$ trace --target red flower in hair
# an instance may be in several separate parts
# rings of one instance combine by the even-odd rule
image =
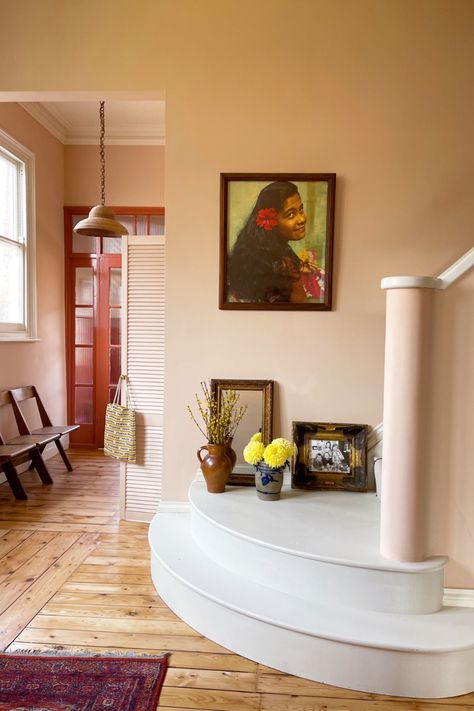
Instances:
[[[257,214],[256,218],[256,222],[257,226],[262,228],[267,231],[271,231],[278,223],[276,210],[273,208],[261,208]]]

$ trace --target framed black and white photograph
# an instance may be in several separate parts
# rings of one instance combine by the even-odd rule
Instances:
[[[348,440],[339,441],[335,441],[320,439],[310,439],[308,443],[309,451],[308,470],[311,472],[333,472],[339,474],[346,474],[350,473],[350,463],[351,445]]]
[[[336,175],[323,173],[305,174],[237,174],[221,174],[220,309],[308,310],[330,310],[332,306],[332,272]]]
[[[298,450],[293,462],[292,479],[292,487],[306,489],[326,489],[356,491],[367,491],[367,426],[358,424],[333,423],[293,422],[293,440]]]

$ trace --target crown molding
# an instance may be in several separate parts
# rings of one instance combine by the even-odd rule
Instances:
[[[99,145],[98,129],[94,131],[89,128],[83,127],[75,128],[55,111],[54,106],[47,109],[39,102],[19,102],[20,106],[48,131],[64,145]],[[147,146],[156,145],[165,145],[165,138],[164,134],[158,134],[148,127],[139,127],[133,124],[123,124],[107,130],[106,145],[143,145]]]
[[[148,137],[145,132],[139,135],[133,135],[122,130],[115,135],[115,132],[108,132],[105,141],[105,146],[118,145],[136,145],[151,146],[156,145],[165,146],[165,136],[149,135]],[[66,139],[64,145],[100,145],[97,136],[87,135],[87,133],[81,134],[74,134]]]
[[[50,133],[62,143],[66,143],[67,134],[64,128],[64,124],[56,119],[51,112],[46,110],[40,102],[28,102],[30,103],[19,102],[19,105],[28,113]]]

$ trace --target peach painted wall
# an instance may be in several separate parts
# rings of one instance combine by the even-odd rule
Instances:
[[[110,146],[106,145],[105,152],[106,166],[106,201],[108,205],[125,206],[164,206],[164,146]],[[65,147],[65,174],[64,197],[66,205],[87,205],[98,204],[100,192],[99,147],[95,146],[78,145]]]
[[[380,423],[382,415],[384,295],[379,286],[381,276],[400,273],[437,274],[471,247],[474,206],[472,197],[474,101],[472,32],[474,5],[470,0],[263,0],[241,0],[238,4],[220,0],[144,1],[138,14],[125,0],[83,0],[81,5],[52,0],[45,6],[20,0],[2,2],[3,25],[11,29],[3,41],[0,91],[166,90],[167,348],[164,497],[169,500],[184,499],[197,465],[194,452],[202,440],[185,413],[201,378],[273,378],[277,382],[275,431],[289,436],[292,419]],[[336,172],[338,177],[336,203],[334,309],[331,313],[222,312],[218,310],[219,220],[219,172]],[[454,557],[447,583],[474,587],[474,576],[464,521],[474,520],[474,499],[460,496],[458,516],[450,515],[450,529],[439,540],[440,549]],[[101,33],[89,30],[106,26],[109,34],[125,38],[119,53],[104,53]],[[449,476],[459,486],[465,474],[454,463]],[[75,35],[75,43],[44,40]],[[451,376],[441,369],[440,380]]]
[[[449,566],[449,584],[454,587],[474,586],[474,451],[473,447],[474,415],[474,269],[446,291],[436,293],[433,323],[433,359],[431,376],[432,386],[431,397],[427,407],[429,439],[427,443],[427,507],[430,514],[428,534],[429,552],[436,553],[448,551],[451,558]]]
[[[31,150],[35,155],[36,183],[36,255],[38,342],[0,342],[0,389],[35,383],[53,421],[66,422],[64,313],[63,186],[63,146],[18,105],[0,103],[0,128]],[[11,413],[4,413],[0,427],[9,435],[11,424]]]

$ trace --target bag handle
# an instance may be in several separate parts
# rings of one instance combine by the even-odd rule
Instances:
[[[121,374],[118,381],[113,400],[113,404],[120,404],[119,400],[123,385],[124,385],[126,381],[126,405],[132,409],[135,409],[133,404],[128,376],[124,374]]]

